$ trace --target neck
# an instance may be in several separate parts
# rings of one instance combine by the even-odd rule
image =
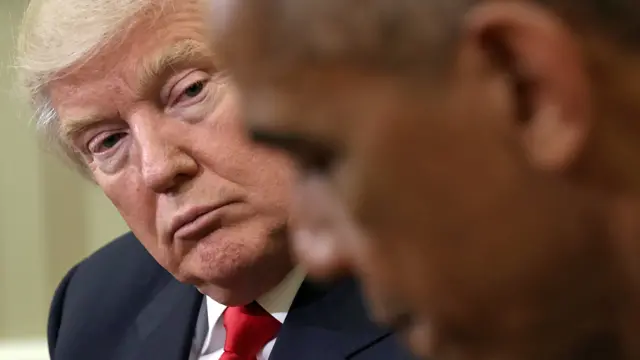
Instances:
[[[573,292],[575,303],[585,305],[581,308],[574,307],[574,325],[579,326],[572,341],[573,346],[565,347],[570,352],[563,357],[574,360],[627,360],[640,359],[640,290],[640,196],[637,200],[630,197],[615,197],[601,194],[592,199],[594,217],[590,223],[584,224],[587,235],[592,236],[596,247],[582,279],[584,286],[578,288],[583,292]]]
[[[620,283],[620,292],[617,305],[618,321],[618,332],[620,336],[623,349],[624,359],[640,359],[640,340],[637,336],[640,332],[640,198],[628,196],[613,199],[610,206],[610,228],[614,260]]]

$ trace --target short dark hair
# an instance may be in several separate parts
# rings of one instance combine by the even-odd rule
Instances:
[[[635,48],[640,45],[640,1],[636,0],[533,0],[536,2],[548,7],[575,28],[579,31],[585,31],[592,34],[595,33],[601,34],[610,39],[628,47]]]
[[[424,66],[424,60],[435,61],[438,57],[433,51],[441,52],[457,33],[461,19],[470,3],[477,0],[365,0],[359,1],[329,0],[306,1],[302,0],[246,0],[248,16],[234,35],[239,36],[239,42],[249,39],[251,51],[268,52],[281,60],[307,64],[354,63],[359,67],[392,68],[400,71]],[[251,27],[249,36],[243,40],[243,27]],[[230,41],[232,48],[234,40],[232,35]]]
[[[368,67],[403,72],[442,70],[450,59],[456,45],[464,17],[472,6],[483,0],[317,0],[313,1],[295,0],[247,0],[250,26],[254,27],[250,39],[255,51],[277,54],[279,61],[294,63],[316,64],[356,64],[359,68]],[[601,34],[611,40],[636,45],[640,40],[640,0],[529,0],[546,7],[578,32]]]

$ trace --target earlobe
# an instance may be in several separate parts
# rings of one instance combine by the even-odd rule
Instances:
[[[573,166],[583,149],[590,123],[589,114],[589,82],[577,41],[562,21],[545,8],[529,2],[482,2],[469,12],[467,22],[469,34],[474,37],[499,71],[503,73],[509,87],[511,107],[513,112],[514,127],[519,133],[524,148],[533,166],[546,170],[562,172]]]
[[[523,143],[532,164],[536,167],[542,170],[555,171],[565,173],[576,162],[576,158],[580,151],[584,143],[585,132],[583,127],[577,126],[564,118],[560,109],[552,103],[548,103],[538,108],[530,125],[527,125],[523,132]]]

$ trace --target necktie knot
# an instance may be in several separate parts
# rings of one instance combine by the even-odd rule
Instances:
[[[255,360],[258,353],[269,341],[275,338],[281,326],[280,322],[273,317],[258,304],[254,302],[248,305],[236,307],[228,307],[223,314],[223,321],[226,332],[226,336],[224,349],[224,353],[220,360]]]

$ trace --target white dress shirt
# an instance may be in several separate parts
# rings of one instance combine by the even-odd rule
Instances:
[[[190,360],[219,360],[223,353],[226,333],[223,323],[223,313],[226,307],[205,295],[196,326],[196,331],[191,350]],[[283,323],[288,313],[289,309],[300,286],[306,275],[301,269],[296,268],[287,275],[280,284],[256,300],[261,306],[277,320]],[[274,338],[258,353],[257,360],[268,360],[277,338]]]

